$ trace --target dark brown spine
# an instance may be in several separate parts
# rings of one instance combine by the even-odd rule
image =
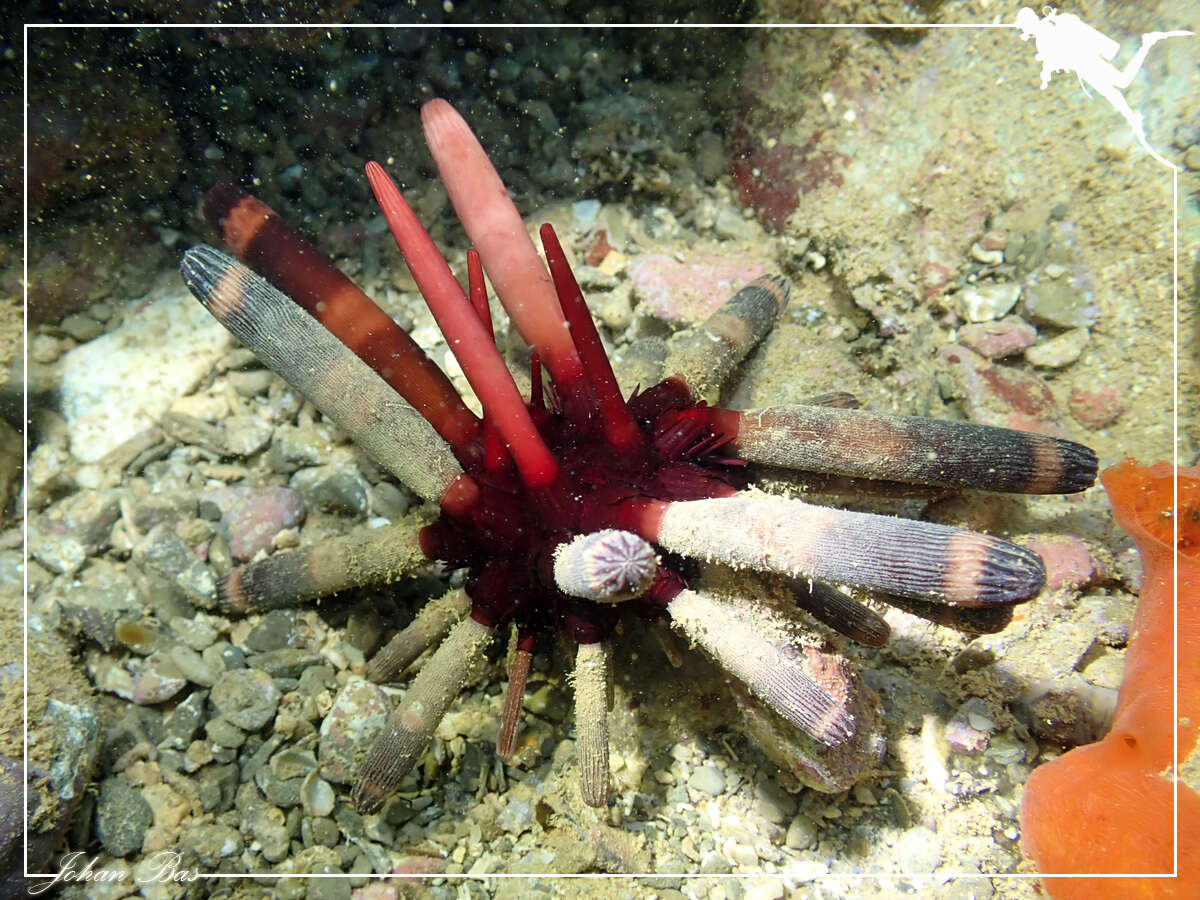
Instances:
[[[399,325],[308,242],[293,231],[270,207],[233,185],[220,182],[205,195],[203,209],[205,217],[236,255],[268,280],[325,326],[424,416],[462,459],[472,459],[479,453],[480,422],[466,407],[448,379]]]
[[[799,470],[942,487],[973,487],[991,491],[1041,494],[1078,492],[1091,486],[1096,478],[1097,458],[1091,449],[1070,441],[1039,434],[960,421],[894,415],[825,405],[778,407],[742,412],[733,450],[737,456],[750,461]]]

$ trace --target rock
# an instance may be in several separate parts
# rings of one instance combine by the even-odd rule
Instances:
[[[248,731],[256,731],[267,723],[274,716],[281,695],[270,676],[263,672],[251,669],[236,669],[222,674],[210,693],[213,704],[231,724]]]
[[[754,254],[692,256],[684,263],[664,254],[647,254],[634,260],[629,269],[635,299],[645,304],[656,317],[675,324],[692,324],[702,321],[741,287],[768,271],[769,261]]]
[[[299,524],[305,519],[305,508],[302,496],[292,489],[283,487],[271,487],[252,491],[222,489],[213,494],[223,513],[222,526],[225,530],[230,551],[234,559],[240,563],[248,562],[260,550],[270,548],[273,538],[281,531]]]
[[[1091,387],[1077,386],[1071,391],[1068,401],[1068,407],[1073,417],[1082,425],[1093,430],[1104,428],[1116,421],[1127,410],[1123,392],[1111,384],[1101,383]]]
[[[247,664],[268,674],[275,678],[296,678],[307,668],[321,663],[325,660],[319,653],[301,648],[285,648],[253,654],[247,657]]]
[[[218,633],[214,627],[199,617],[190,619],[183,617],[175,617],[170,620],[169,625],[171,632],[185,645],[200,653],[217,641]]]
[[[954,294],[956,308],[960,315],[968,321],[977,323],[991,321],[1006,315],[1013,307],[1021,295],[1021,286],[1013,282],[996,282],[964,287]]]
[[[213,686],[219,677],[220,672],[207,663],[198,652],[184,645],[176,645],[170,652],[170,658],[184,677],[189,681],[198,685],[209,687]]]
[[[133,547],[132,558],[134,563],[147,572],[158,575],[172,583],[189,602],[210,609],[216,602],[216,585],[212,575],[202,561],[198,559],[189,546],[171,527],[165,524],[158,524]]]
[[[135,703],[141,705],[152,705],[163,702],[173,697],[187,685],[187,681],[180,670],[165,654],[155,653],[145,658],[140,669],[133,673],[130,699]]]
[[[274,471],[288,475],[300,468],[323,465],[329,461],[334,445],[328,431],[315,425],[305,425],[299,426],[281,425],[275,429],[268,457],[269,464]]]
[[[120,776],[113,776],[101,782],[96,800],[95,817],[95,834],[105,852],[115,857],[123,857],[142,849],[145,832],[153,822],[153,813],[149,803]]]
[[[61,575],[72,576],[82,567],[87,557],[87,551],[83,544],[73,537],[65,535],[46,534],[40,530],[33,530],[30,536],[29,554],[47,568]]]
[[[142,603],[136,592],[131,578],[124,568],[106,559],[93,559],[75,581],[63,585],[59,603],[64,623],[70,625],[76,632],[94,640],[107,650],[116,645],[115,630],[117,623],[139,613]]]
[[[211,823],[185,828],[179,839],[179,851],[196,860],[207,869],[213,869],[224,859],[240,854],[243,848],[243,838],[236,828],[224,824]]]
[[[152,290],[147,302],[115,329],[73,349],[61,357],[61,408],[66,418],[72,454],[82,462],[99,462],[108,452],[156,422],[176,398],[188,393],[209,373],[231,340],[227,332],[193,299],[189,291],[176,279]]]
[[[205,716],[204,705],[207,698],[207,691],[195,691],[177,705],[166,717],[163,724],[164,740],[174,749],[185,750],[203,725]]]
[[[233,415],[223,421],[223,442],[230,455],[242,457],[249,456],[264,449],[269,445],[274,429],[272,425],[253,415]]]
[[[90,316],[82,313],[77,313],[65,317],[60,324],[61,329],[77,341],[82,342],[90,341],[103,333],[103,324]]]
[[[711,796],[717,796],[725,791],[725,779],[721,772],[714,767],[705,765],[699,767],[694,770],[688,780],[688,786],[696,790]]]
[[[353,679],[340,691],[321,725],[318,755],[324,777],[330,781],[341,784],[349,783],[357,769],[358,762],[356,755],[364,752],[381,729],[391,709],[391,702],[383,690],[377,685],[358,679]]]
[[[108,545],[109,537],[113,525],[120,517],[120,492],[113,490],[83,490],[55,504],[46,510],[41,528],[49,528],[48,522],[62,527],[61,533],[72,536],[84,546],[88,553],[95,553]]]
[[[245,732],[235,726],[226,719],[219,717],[207,721],[204,726],[206,734],[212,742],[224,747],[235,748],[240,747],[245,741]]]
[[[1026,360],[1036,366],[1051,368],[1062,368],[1074,362],[1080,356],[1090,339],[1090,334],[1086,328],[1077,328],[1045,341],[1037,343],[1025,351]]]
[[[1048,535],[1030,539],[1024,542],[1027,548],[1039,554],[1043,560],[1047,574],[1046,586],[1048,590],[1072,589],[1077,590],[1103,583],[1110,577],[1104,565],[1094,556],[1085,542],[1076,537],[1068,535]]]
[[[1099,309],[1092,303],[1089,292],[1075,287],[1071,278],[1055,278],[1026,283],[1022,293],[1022,307],[1025,317],[1039,324],[1064,329],[1092,327],[1098,319]]]
[[[968,754],[979,753],[987,749],[990,736],[995,730],[995,724],[990,715],[985,702],[978,698],[970,698],[955,714],[947,725],[945,736],[947,742],[953,752]]]
[[[291,646],[297,638],[296,629],[296,612],[292,610],[274,610],[265,614],[246,637],[242,644],[245,649],[253,651],[269,651]]]
[[[197,500],[194,494],[178,491],[169,491],[155,494],[135,494],[129,497],[125,506],[125,513],[128,523],[137,534],[144,534],[161,524],[174,525],[197,515]]]
[[[755,788],[755,794],[754,811],[764,819],[770,822],[781,824],[789,821],[796,812],[797,804],[796,797],[786,792],[773,781],[760,781]]]
[[[369,503],[372,514],[396,521],[402,518],[407,512],[411,505],[412,500],[410,494],[390,482],[382,481],[369,488]]]
[[[1014,355],[1023,351],[1033,345],[1037,334],[1036,329],[1017,316],[1007,316],[997,321],[965,324],[958,329],[957,338],[959,342],[985,357],[994,359]]]
[[[1062,435],[1061,414],[1052,390],[1042,378],[1019,369],[992,363],[962,345],[953,345],[940,350],[939,359],[948,366],[948,373],[956,385],[969,419],[986,424],[1036,431],[1053,435]]]
[[[361,475],[350,466],[334,464],[295,471],[289,482],[290,487],[302,494],[308,508],[315,508],[341,515],[355,516],[364,514],[367,510],[369,485]]]

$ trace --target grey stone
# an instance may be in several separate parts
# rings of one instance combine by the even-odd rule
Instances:
[[[381,481],[371,487],[369,493],[369,501],[370,509],[373,514],[387,518],[394,521],[401,519],[407,512],[411,505],[412,499],[408,492],[387,481]]]
[[[146,829],[153,823],[153,812],[148,802],[122,778],[118,776],[108,778],[101,782],[97,796],[95,812],[95,833],[105,851],[113,857],[124,857],[141,849]]]
[[[87,558],[87,551],[84,545],[77,539],[68,535],[40,533],[35,531],[31,536],[29,554],[53,572],[69,576],[74,575],[83,565]]]
[[[192,741],[204,722],[204,707],[207,696],[207,691],[195,691],[178,704],[164,719],[164,739],[171,748],[184,751]]]
[[[772,781],[762,781],[757,784],[755,790],[755,801],[754,808],[756,813],[768,821],[780,824],[789,821],[796,811],[797,801],[793,795],[789,794]]]
[[[274,471],[289,474],[301,468],[322,465],[329,461],[333,445],[327,432],[312,425],[295,426],[287,425],[279,425],[275,430],[268,455],[268,463]]]
[[[69,336],[80,342],[89,341],[99,336],[104,330],[103,324],[90,316],[78,312],[63,319],[60,326]]]
[[[268,674],[252,669],[238,669],[223,673],[213,687],[211,698],[214,705],[229,722],[248,731],[255,731],[264,726],[274,716],[281,694]]]
[[[201,655],[191,648],[181,644],[174,647],[170,652],[170,657],[184,677],[193,683],[207,687],[214,686],[221,673],[203,660]]]
[[[1056,278],[1027,283],[1022,293],[1022,308],[1027,318],[1038,324],[1067,329],[1093,326],[1098,318],[1098,308],[1090,302],[1088,296],[1082,289],[1076,288],[1070,278]]]
[[[223,718],[218,717],[208,720],[204,725],[205,731],[210,741],[223,747],[234,748],[242,746],[247,736],[244,731]]]
[[[207,823],[184,829],[179,840],[180,851],[192,856],[207,868],[217,867],[220,861],[240,854],[243,848],[243,839],[238,830],[228,825],[216,823]]]
[[[231,455],[245,457],[261,451],[269,445],[273,432],[273,426],[253,415],[236,415],[228,418],[223,422],[224,434],[223,439],[226,448]]]
[[[306,669],[323,661],[322,657],[317,652],[296,648],[282,648],[282,649],[253,654],[247,657],[247,663],[253,668],[266,672],[274,678],[296,678]]]
[[[198,652],[203,651],[214,643],[218,637],[218,631],[207,623],[198,619],[190,619],[183,617],[173,617],[169,623],[170,630],[183,644]]]
[[[308,507],[342,515],[361,515],[367,511],[369,485],[363,477],[352,468],[336,464],[298,470],[291,478],[289,484],[303,496]]]
[[[365,749],[382,728],[391,708],[390,700],[380,686],[361,680],[351,680],[339,693],[321,725],[318,754],[323,776],[334,783],[349,783],[357,769],[356,752]]]
[[[245,649],[253,651],[269,651],[291,646],[295,639],[296,615],[295,610],[273,610],[264,615],[259,622],[249,633],[243,643]]]
[[[688,780],[688,786],[703,793],[716,797],[725,791],[725,779],[721,772],[712,766],[705,765],[695,768]]]

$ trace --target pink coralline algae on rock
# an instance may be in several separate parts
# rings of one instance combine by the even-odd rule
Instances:
[[[1086,543],[1076,537],[1065,535],[1054,535],[1031,539],[1024,545],[1039,554],[1044,561],[1047,573],[1046,588],[1052,591],[1064,588],[1079,589],[1102,583],[1110,576],[1103,563],[1094,556]]]
[[[1033,345],[1037,334],[1036,329],[1016,316],[1007,316],[997,321],[965,324],[958,329],[958,341],[983,356],[992,359],[1016,355]]]
[[[993,363],[964,346],[952,345],[942,349],[939,355],[962,390],[964,405],[971,421],[1062,437],[1061,411],[1048,383],[1038,376],[1020,369]]]
[[[1081,424],[1090,429],[1100,429],[1110,425],[1125,412],[1126,407],[1119,389],[1110,384],[1100,384],[1093,388],[1077,387],[1069,394],[1068,405],[1072,416]]]
[[[629,272],[636,297],[646,304],[656,317],[675,324],[693,324],[704,320],[740,287],[767,273],[767,265],[764,259],[752,254],[691,256],[686,263],[664,254],[649,254],[640,257],[631,264]]]

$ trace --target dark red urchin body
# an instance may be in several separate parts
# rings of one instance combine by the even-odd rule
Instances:
[[[776,613],[689,588],[682,570],[685,557],[714,558],[732,565],[860,587],[924,616],[970,630],[995,630],[1040,589],[1045,574],[1037,554],[997,538],[929,523],[818,507],[748,490],[747,461],[867,479],[1026,492],[1082,491],[1095,477],[1095,454],[1072,442],[964,423],[889,416],[851,408],[845,394],[815,399],[812,404],[738,413],[698,401],[703,386],[717,384],[766,333],[787,300],[786,280],[767,275],[738,292],[668,359],[662,382],[625,400],[559,243],[548,226],[541,231],[553,286],[501,184],[465,123],[441,100],[423,109],[427,135],[454,204],[480,254],[468,252],[469,298],[380,166],[367,165],[369,180],[415,279],[484,409],[482,420],[469,411],[449,382],[399,327],[260,202],[229,185],[218,185],[206,196],[205,214],[230,246],[312,316],[232,259],[204,246],[187,251],[182,266],[185,282],[219,320],[399,479],[440,508],[440,517],[416,536],[403,530],[283,553],[231,573],[220,586],[223,605],[231,611],[291,604],[353,585],[395,578],[420,555],[468,570],[467,589],[435,603],[371,661],[370,676],[387,681],[449,631],[414,681],[362,766],[353,799],[362,811],[376,811],[419,757],[468,670],[497,631],[515,625],[516,649],[498,744],[502,756],[511,753],[529,656],[538,638],[556,630],[576,642],[576,715],[583,798],[594,806],[607,800],[607,639],[623,611],[651,619],[665,617],[790,723],[831,749],[866,738],[843,676],[798,651]],[[887,638],[886,622],[825,583],[795,594],[818,618],[857,640],[877,646]],[[534,351],[531,397],[523,399],[492,338],[480,256],[515,326]]]

